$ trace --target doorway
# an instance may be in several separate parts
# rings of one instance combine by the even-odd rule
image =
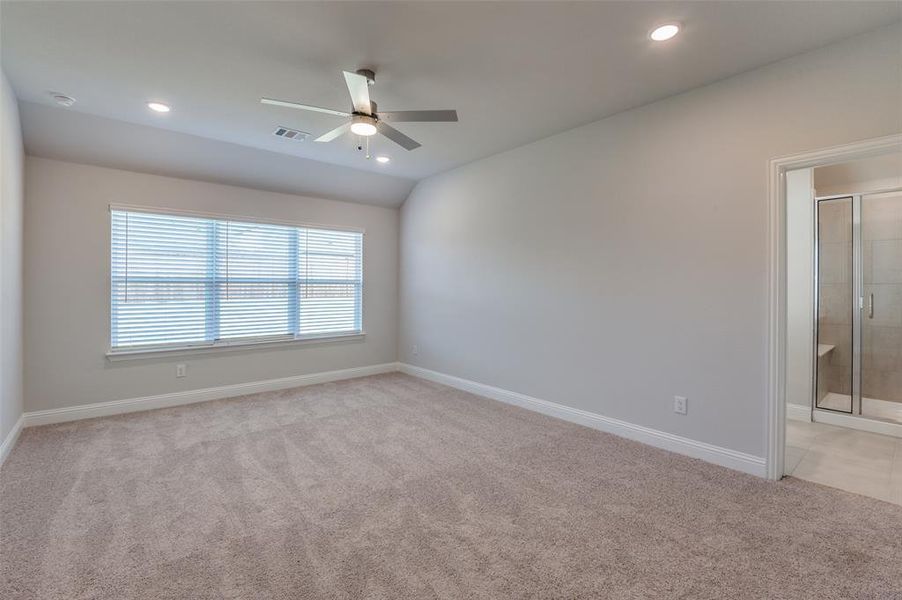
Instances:
[[[814,278],[809,272],[814,266],[814,200],[856,196],[847,190],[815,190],[810,175],[815,169],[841,165],[848,162],[902,152],[902,134],[888,136],[776,158],[769,161],[768,200],[769,241],[768,268],[768,381],[767,406],[766,476],[771,479],[783,478],[786,462],[787,414],[808,423],[817,415],[824,416],[824,424],[830,419],[838,420],[846,428],[849,421],[864,424],[862,428],[872,432],[898,431],[902,424],[888,420],[865,417],[868,402],[861,404],[862,415],[854,415],[854,407],[843,405],[849,413],[815,407],[815,360],[817,352],[814,344],[817,334],[812,314],[815,308]],[[798,209],[796,217],[808,210],[811,216],[805,218],[808,241],[800,245],[808,248],[809,258],[790,260],[789,246],[799,241],[790,238],[787,231],[793,205],[788,201],[793,174],[801,175],[794,180],[802,193],[809,192],[810,203],[794,206]],[[799,345],[790,343],[794,323],[807,323],[807,332],[796,330],[793,339],[805,339],[802,352],[797,352]],[[789,282],[806,281],[807,290],[792,295]],[[840,357],[835,360],[848,363],[849,405],[852,401],[851,376],[853,365]],[[794,273],[809,270],[808,277],[795,277]],[[902,186],[901,179],[890,189],[899,190]],[[875,292],[875,313],[880,307]],[[847,265],[850,283],[852,279],[851,266]],[[851,201],[847,200],[846,210],[851,211]],[[801,320],[791,318],[800,314],[805,317]],[[859,381],[868,380],[859,374]],[[868,194],[874,193],[874,189],[867,189]]]
[[[815,259],[815,377],[813,405],[815,410],[902,424],[902,189],[891,189],[875,193],[841,195],[816,198]]]

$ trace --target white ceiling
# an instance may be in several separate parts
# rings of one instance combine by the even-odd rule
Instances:
[[[68,112],[70,125],[55,137],[33,107],[26,110],[26,146],[79,152],[79,144],[138,163],[146,158],[140,144],[115,144],[120,120],[269,151],[250,166],[237,158],[226,170],[239,178],[276,153],[414,180],[634,107],[902,19],[902,2],[325,2],[2,2],[2,64],[21,101],[52,106],[48,91],[63,92],[79,100]],[[378,75],[372,93],[381,110],[456,108],[461,120],[456,124],[400,123],[396,127],[424,145],[411,153],[378,138],[376,150],[393,156],[389,166],[365,160],[350,137],[328,144],[290,142],[271,135],[278,124],[320,134],[340,124],[340,118],[258,104],[262,95],[345,110],[350,105],[340,71],[370,66]],[[651,26],[669,20],[682,21],[685,30],[671,42],[655,45],[646,38]],[[283,163],[304,165],[320,189],[333,185],[336,171],[316,173],[315,163]],[[174,111],[167,115],[152,114],[143,104],[150,99],[171,103]],[[86,125],[71,124],[82,113],[106,117]],[[390,195],[394,177],[378,195]],[[358,171],[341,170],[349,178]]]

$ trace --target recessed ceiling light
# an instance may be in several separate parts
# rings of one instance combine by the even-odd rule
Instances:
[[[675,23],[669,23],[657,27],[650,32],[649,37],[654,41],[665,41],[671,39],[679,33],[680,29],[680,25]]]
[[[69,96],[63,94],[57,93],[51,93],[52,97],[57,104],[64,107],[71,107],[76,101],[75,99]]]
[[[162,113],[166,113],[170,112],[171,108],[167,105],[162,103],[156,102],[148,102],[147,105],[148,108],[156,112]]]
[[[381,155],[376,157],[376,161],[380,163],[385,164],[389,163],[391,159],[387,156],[381,156]]]

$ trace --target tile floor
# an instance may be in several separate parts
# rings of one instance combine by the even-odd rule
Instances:
[[[902,423],[902,403],[868,398],[866,397],[862,399],[862,414],[867,417],[897,422]],[[831,392],[818,402],[818,407],[844,411],[850,410],[851,406],[851,397],[848,395]]]
[[[819,423],[787,420],[787,444],[784,470],[787,475],[902,505],[902,439]]]

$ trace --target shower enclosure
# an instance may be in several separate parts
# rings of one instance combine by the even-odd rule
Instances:
[[[816,346],[814,406],[818,409],[834,411],[867,418],[902,423],[902,189],[881,192],[816,198],[815,267],[815,342]]]

